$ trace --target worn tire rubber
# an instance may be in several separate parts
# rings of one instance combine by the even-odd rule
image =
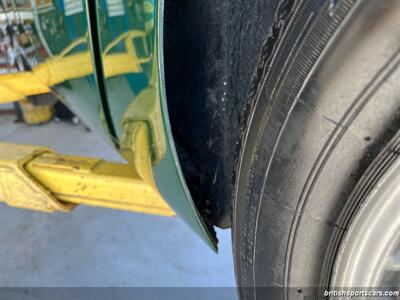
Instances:
[[[351,194],[370,165],[398,131],[400,126],[400,0],[339,1],[305,0],[301,1],[282,1],[271,34],[264,44],[259,65],[255,74],[243,119],[242,140],[238,157],[235,185],[233,220],[233,244],[239,293],[242,300],[259,299],[296,299],[312,292],[308,288],[328,288],[338,243],[330,242],[337,231],[345,232],[348,225],[341,218],[344,208],[353,207]]]

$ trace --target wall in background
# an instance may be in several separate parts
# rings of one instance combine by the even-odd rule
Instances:
[[[13,108],[13,103],[8,103],[4,104],[0,104],[0,110],[12,110]]]

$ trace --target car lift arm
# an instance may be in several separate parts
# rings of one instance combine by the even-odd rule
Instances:
[[[174,216],[174,213],[159,193],[153,180],[151,152],[149,148],[149,132],[148,125],[144,122],[137,122],[133,124],[132,135],[133,150],[130,155],[131,163],[127,164],[112,163],[97,159],[62,155],[55,153],[44,147],[0,143],[0,201],[6,202],[10,206],[46,212],[63,211],[69,211],[79,204],[167,216]]]

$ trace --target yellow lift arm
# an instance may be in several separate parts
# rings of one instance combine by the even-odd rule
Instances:
[[[97,159],[77,157],[57,154],[44,147],[0,143],[0,201],[6,202],[10,206],[46,212],[63,211],[69,211],[79,204],[117,209],[166,216],[174,216],[174,213],[159,193],[154,182],[151,165],[152,161],[149,146],[149,134],[148,125],[144,122],[138,122],[132,125],[132,151],[125,153],[131,160],[130,164],[112,163]]]

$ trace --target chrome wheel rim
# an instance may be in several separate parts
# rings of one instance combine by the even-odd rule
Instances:
[[[398,157],[381,177],[373,189],[365,199],[351,223],[339,248],[338,254],[335,259],[334,267],[331,279],[331,287],[334,289],[346,288],[363,289],[375,289],[384,288],[385,291],[392,290],[400,286],[400,158]]]

